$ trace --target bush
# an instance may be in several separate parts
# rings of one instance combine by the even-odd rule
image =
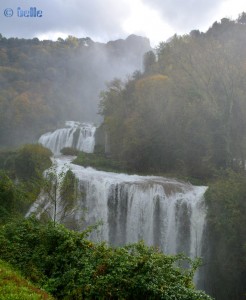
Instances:
[[[66,147],[60,150],[61,154],[71,156],[77,156],[79,152],[80,151],[76,149],[71,147]]]
[[[4,223],[9,217],[12,212],[13,212],[15,205],[15,188],[13,183],[11,180],[4,171],[0,171],[0,224]]]
[[[9,262],[19,269],[28,277],[51,293],[58,299],[148,299],[207,300],[212,299],[200,291],[195,290],[192,282],[192,278],[197,264],[190,261],[190,268],[184,269],[179,266],[187,259],[179,255],[173,256],[165,255],[156,249],[147,247],[142,243],[116,248],[109,247],[105,244],[94,244],[86,239],[88,231],[80,233],[67,230],[61,225],[54,226],[52,222],[45,225],[32,218],[3,226],[0,232],[0,257]]]
[[[44,170],[51,166],[51,162],[50,158],[52,155],[51,151],[41,145],[37,144],[28,144],[20,148],[15,158],[15,169],[17,177],[24,180],[37,179],[41,178]]]
[[[14,183],[5,171],[0,170],[0,224],[4,224],[9,221],[18,218],[22,218],[26,212],[30,204],[36,199],[37,193],[27,192],[27,185],[23,185],[22,183]]]
[[[126,172],[126,169],[122,166],[120,162],[113,160],[112,159],[107,157],[103,154],[99,153],[88,153],[80,152],[78,156],[73,162],[73,163],[86,167],[92,167],[98,169],[96,170],[101,170],[111,172]]]
[[[12,151],[4,151],[0,152],[0,224],[4,223],[9,219],[19,217],[26,213],[29,206],[36,200],[43,182],[43,175],[44,170],[51,166],[52,163],[50,157],[52,155],[50,151],[42,146],[43,145],[25,145],[19,149]]]
[[[50,167],[52,163],[50,158],[52,155],[51,151],[39,144],[27,144],[16,150],[2,151],[0,153],[0,169],[3,169],[9,173],[13,178],[17,178],[21,180],[26,180],[39,179],[44,171],[46,169]]]

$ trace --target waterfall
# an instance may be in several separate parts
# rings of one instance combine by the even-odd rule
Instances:
[[[40,137],[38,142],[44,146],[50,149],[55,155],[59,155],[62,148],[67,147],[72,147],[85,152],[89,153],[93,153],[95,143],[94,136],[96,130],[95,126],[89,123],[82,123],[71,121],[67,121],[65,128],[58,129],[53,132],[46,133]]]
[[[92,225],[101,220],[102,224],[96,231],[91,234],[90,238],[95,241],[106,241],[112,245],[121,245],[136,242],[143,239],[148,245],[156,245],[166,253],[173,254],[182,252],[193,258],[201,254],[202,236],[205,223],[206,209],[203,196],[206,190],[205,186],[192,186],[191,184],[168,178],[152,176],[144,176],[121,174],[99,171],[89,168],[84,168],[80,166],[72,164],[68,158],[64,156],[54,159],[60,171],[64,168],[69,169],[74,173],[79,183],[78,190],[79,188],[76,210],[69,219],[71,225],[71,217],[74,229],[81,230],[85,229],[88,225]],[[52,203],[45,201],[44,197],[39,198],[30,211],[39,211],[41,215],[43,207],[52,209]],[[58,210],[62,210],[61,206]],[[65,224],[67,220],[63,220]]]
[[[76,165],[71,162],[72,157],[61,156],[53,158],[53,167],[55,164],[57,173],[63,172],[70,169],[78,179],[77,196],[74,201],[72,211],[67,215],[61,213],[67,209],[65,202],[58,198],[57,212],[64,217],[57,220],[69,227],[80,231],[101,221],[101,225],[88,237],[95,242],[104,241],[115,246],[138,242],[140,240],[144,240],[146,244],[159,247],[163,252],[170,254],[183,253],[192,258],[198,257],[202,255],[203,234],[206,221],[206,208],[204,197],[207,186],[195,186],[178,180],[155,176],[144,176],[121,174],[99,171],[92,168],[86,168]],[[59,154],[63,147],[73,147],[88,152],[93,152],[95,141],[94,135],[96,128],[90,124],[82,124],[70,121],[66,123],[66,127],[44,135],[40,137],[39,142],[52,150],[54,154]],[[54,216],[54,204],[43,192],[30,209],[26,216],[35,213],[39,218],[43,215]],[[196,274],[195,283],[198,279],[198,274]]]

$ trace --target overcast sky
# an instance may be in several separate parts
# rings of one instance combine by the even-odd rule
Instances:
[[[126,37],[131,34],[136,34],[148,37],[152,46],[157,46],[159,42],[164,41],[176,33],[181,34],[188,33],[195,28],[205,32],[215,21],[220,21],[221,18],[228,17],[233,19],[237,18],[239,13],[246,11],[246,0],[0,0],[0,32],[3,36],[10,37],[30,38],[35,37],[42,39],[51,39],[55,40],[59,37],[65,38],[69,35],[80,37],[90,37],[95,41],[107,42],[107,41]],[[22,10],[28,10],[33,6],[42,11],[42,17],[18,17],[17,12],[18,6]],[[13,16],[4,16],[9,14],[9,8],[12,9]]]

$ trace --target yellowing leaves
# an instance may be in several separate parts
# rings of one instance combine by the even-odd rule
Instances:
[[[154,75],[150,76],[144,78],[137,81],[135,85],[135,93],[138,103],[144,103],[150,105],[154,105],[157,103],[162,103],[168,93],[169,80],[167,76],[159,74]]]
[[[142,89],[146,87],[152,87],[156,85],[165,84],[168,79],[168,77],[164,75],[160,74],[154,74],[156,75],[152,75],[139,80],[136,83],[136,89]]]
[[[30,92],[24,92],[14,98],[13,103],[14,120],[17,126],[18,125],[23,125],[27,123],[25,122],[30,122],[46,112],[46,107],[42,100],[41,96],[34,94]]]

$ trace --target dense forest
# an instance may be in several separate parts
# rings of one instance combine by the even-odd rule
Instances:
[[[108,135],[109,145],[108,150],[111,156],[131,171],[148,173],[171,174],[209,185],[206,197],[208,206],[207,243],[204,247],[204,254],[208,280],[205,289],[218,299],[242,299],[245,292],[246,264],[245,257],[246,243],[245,239],[246,218],[246,179],[245,168],[246,146],[246,40],[246,16],[243,12],[236,21],[225,18],[216,23],[205,33],[194,30],[189,35],[179,36],[175,35],[169,41],[161,43],[155,52],[151,51],[144,54],[144,72],[135,72],[130,80],[124,82],[116,78],[101,95],[100,112],[104,118],[102,126]]]
[[[50,41],[40,41],[36,38],[29,40],[14,38],[6,38],[0,35],[0,139],[0,146],[12,146],[27,142],[35,142],[42,133],[58,126],[67,120],[99,121],[98,112],[98,96],[106,81],[112,80],[116,76],[123,77],[142,67],[142,55],[151,48],[148,39],[132,35],[125,40],[110,41],[106,44],[94,42],[89,38],[83,38],[79,39],[71,36],[64,40],[60,38],[56,42]]]
[[[236,21],[225,18],[213,24],[205,34],[195,30],[184,36],[175,36],[160,44],[155,50],[151,50],[147,39],[131,36],[127,39],[103,44],[96,43],[88,38],[80,39],[69,37],[65,40],[60,39],[56,42],[34,40],[7,39],[0,36],[0,146],[11,146],[25,142],[37,140],[40,133],[56,128],[63,121],[69,119],[95,121],[98,110],[103,120],[99,131],[107,136],[106,154],[103,158],[103,163],[110,158],[113,166],[131,172],[174,176],[209,186],[205,195],[207,206],[207,223],[202,258],[203,277],[199,283],[200,287],[217,300],[240,300],[245,297],[246,259],[246,177],[245,168],[246,146],[246,14],[242,13]],[[59,299],[133,299],[174,299],[172,295],[177,295],[176,299],[211,299],[205,294],[194,289],[192,278],[199,262],[189,262],[190,269],[181,268],[188,260],[182,256],[167,256],[156,249],[146,247],[141,243],[130,246],[115,248],[101,244],[94,244],[87,240],[88,231],[77,233],[53,223],[45,224],[34,219],[21,219],[44,185],[43,171],[51,165],[51,152],[39,145],[26,145],[17,149],[0,151],[0,258],[10,263],[33,282]],[[104,81],[132,72],[127,80],[113,79],[104,90]],[[133,71],[140,68],[143,61],[143,71]],[[98,94],[101,89],[99,108]]]
[[[193,30],[189,35],[181,36],[175,36],[165,43],[159,45],[156,56],[152,51],[145,54],[144,60],[145,72],[141,74],[136,72],[131,80],[125,83],[115,79],[106,91],[101,94],[101,113],[104,117],[104,123],[110,136],[111,154],[126,163],[130,167],[140,171],[144,170],[166,172],[175,170],[200,178],[210,177],[215,169],[223,168],[244,169],[246,146],[246,104],[245,100],[246,60],[245,52],[246,42],[246,26],[242,18],[235,22],[228,19],[222,19],[221,23],[215,23],[205,34]]]

